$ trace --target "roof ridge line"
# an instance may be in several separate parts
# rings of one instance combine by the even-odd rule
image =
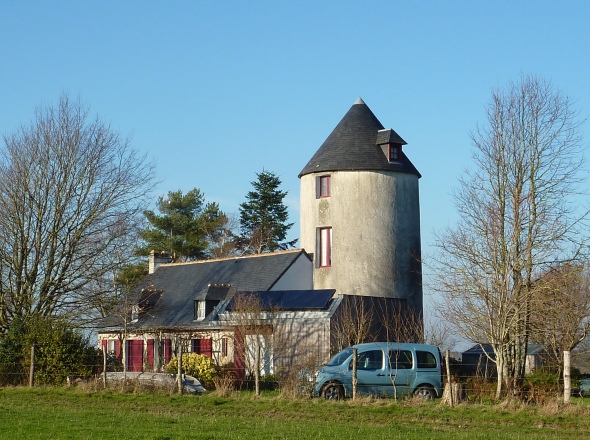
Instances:
[[[159,267],[166,266],[175,266],[195,264],[200,264],[212,262],[227,261],[243,259],[264,257],[269,256],[280,254],[295,253],[299,253],[305,250],[302,248],[298,248],[292,249],[256,254],[244,255],[232,257],[210,259],[191,261],[178,262],[164,263],[160,264]]]

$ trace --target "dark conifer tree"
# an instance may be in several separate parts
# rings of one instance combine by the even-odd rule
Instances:
[[[268,171],[264,171],[256,174],[258,179],[252,182],[253,190],[248,192],[246,196],[247,201],[240,205],[240,224],[241,238],[240,242],[243,252],[256,254],[288,249],[294,247],[296,240],[286,241],[287,233],[294,223],[287,223],[288,219],[287,208],[283,201],[287,193],[278,189],[282,182],[277,175]]]

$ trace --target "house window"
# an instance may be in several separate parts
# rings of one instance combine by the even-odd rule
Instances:
[[[117,340],[113,339],[109,339],[107,342],[107,351],[108,353],[112,353],[116,351],[116,344]]]
[[[228,355],[228,339],[224,337],[221,341],[221,356],[223,357],[227,357]]]
[[[205,319],[205,301],[202,301],[199,300],[195,301],[195,319],[197,320],[201,320]]]
[[[212,338],[202,338],[200,339],[192,339],[191,343],[192,347],[192,352],[206,356],[210,358],[212,357]]]
[[[395,144],[389,144],[389,160],[390,162],[399,160],[399,155],[400,153],[399,148],[400,150],[399,145]]]
[[[138,320],[139,316],[139,306],[135,305],[132,307],[131,318],[131,322],[134,323]]]
[[[319,243],[318,247],[319,255],[319,267],[331,267],[332,241],[332,230],[331,226],[326,228],[319,228]]]
[[[319,179],[319,197],[321,198],[325,198],[330,197],[331,185],[330,187],[331,181],[331,180],[329,175],[325,176],[320,176]]]

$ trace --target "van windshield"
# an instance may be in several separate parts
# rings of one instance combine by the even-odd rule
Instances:
[[[346,361],[352,354],[353,353],[353,349],[351,348],[347,348],[337,354],[330,359],[326,365],[329,366],[335,366],[340,365]]]

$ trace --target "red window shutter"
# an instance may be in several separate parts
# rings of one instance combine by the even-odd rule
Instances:
[[[245,381],[245,339],[243,334],[237,329],[235,333],[234,346],[234,370],[236,378],[239,382]]]
[[[134,372],[141,372],[143,369],[143,340],[127,340],[127,362],[128,370]]]
[[[200,344],[200,354],[201,354],[210,358],[212,358],[212,339],[210,338],[204,338],[199,340]]]
[[[107,350],[107,341],[108,340],[104,339],[101,341],[101,345],[103,352]]]
[[[121,350],[121,341],[117,339],[115,342],[115,358],[121,360],[122,355]]]
[[[152,368],[154,367],[154,339],[148,339],[147,344],[147,361],[148,365]]]
[[[170,362],[172,351],[172,343],[171,339],[165,339],[164,342],[164,359],[166,364]]]
[[[201,350],[200,339],[192,339],[191,342],[191,349],[193,353],[201,354]]]

